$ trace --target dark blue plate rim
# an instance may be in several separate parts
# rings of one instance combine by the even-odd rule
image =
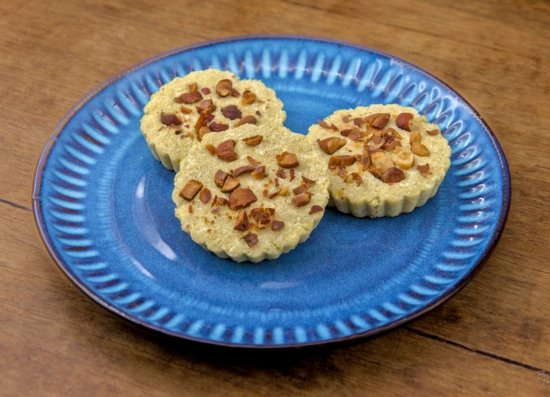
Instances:
[[[344,341],[371,336],[389,330],[412,320],[428,312],[448,300],[465,286],[488,259],[499,241],[508,217],[511,199],[511,180],[508,162],[501,146],[496,136],[480,114],[466,99],[448,84],[424,69],[401,58],[382,51],[338,40],[310,36],[274,34],[236,36],[203,42],[174,49],[147,59],[115,75],[101,83],[87,93],[74,105],[69,110],[57,124],[44,147],[35,169],[32,190],[32,208],[37,231],[50,257],[67,278],[71,281],[87,296],[102,307],[137,325],[177,338],[215,345],[230,347],[265,349],[312,346]],[[367,331],[329,340],[275,345],[236,344],[179,334],[144,321],[117,308],[98,296],[81,281],[59,255],[47,231],[42,212],[40,199],[43,171],[57,137],[66,125],[84,104],[108,86],[133,71],[151,63],[177,53],[229,42],[252,40],[267,39],[307,40],[315,42],[344,46],[376,54],[397,60],[419,71],[440,83],[460,98],[475,114],[487,132],[498,155],[503,176],[502,185],[502,210],[490,241],[476,264],[452,287],[431,303],[405,316],[381,326]]]

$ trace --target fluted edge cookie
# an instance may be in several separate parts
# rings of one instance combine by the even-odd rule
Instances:
[[[206,134],[213,132],[222,132],[246,124],[269,125],[275,130],[284,123],[287,114],[283,111],[283,104],[276,96],[275,92],[258,80],[241,80],[231,72],[212,69],[192,72],[185,76],[176,78],[161,87],[150,99],[144,109],[144,114],[141,120],[141,130],[153,155],[168,169],[178,170],[180,160],[185,153]]]
[[[329,182],[324,160],[317,155],[305,136],[293,133],[286,129],[275,133],[269,127],[248,125],[229,131],[225,134],[206,134],[199,147],[181,160],[180,170],[176,175],[172,198],[176,205],[175,214],[182,224],[182,228],[197,243],[222,258],[229,257],[238,262],[246,261],[257,262],[267,259],[274,259],[306,240],[322,218],[329,198],[328,189]]]
[[[426,203],[428,199],[435,195],[450,166],[451,149],[436,124],[430,123],[413,108],[396,105],[370,105],[372,106],[337,111],[309,128],[308,138],[328,166],[331,202],[340,211],[359,217],[371,217],[396,216],[402,213],[410,212]]]

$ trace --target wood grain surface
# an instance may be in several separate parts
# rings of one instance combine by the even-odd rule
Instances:
[[[71,1],[1,0],[0,5],[0,154],[0,396],[87,396],[256,395],[497,396],[550,396],[550,213],[548,206],[550,195],[550,2],[533,0],[439,1],[388,0],[381,2],[341,0],[157,1],[153,0]],[[322,36],[371,47],[402,57],[443,79],[470,101],[495,132],[508,157],[512,175],[513,197],[507,227],[493,255],[472,281],[454,298],[417,320],[378,337],[345,344],[280,351],[245,351],[172,340],[137,328],[104,311],[79,292],[53,265],[37,236],[30,207],[33,172],[41,150],[58,121],[79,98],[102,81],[136,63],[164,51],[210,39],[253,33],[281,33]]]

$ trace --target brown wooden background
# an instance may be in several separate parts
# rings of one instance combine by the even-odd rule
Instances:
[[[427,396],[446,395],[537,396],[550,395],[550,211],[550,2],[533,0],[485,1],[428,0],[344,1],[331,0],[167,1],[144,0],[76,1],[1,0],[0,5],[0,242],[0,395],[12,396],[201,395],[338,395]],[[273,352],[224,349],[164,339],[127,324],[92,303],[55,269],[37,237],[30,208],[31,181],[38,155],[58,120],[81,96],[108,77],[144,59],[173,48],[214,38],[253,33],[290,33],[328,37],[380,49],[406,59],[434,73],[455,88],[475,106],[495,132],[507,153],[513,177],[513,200],[507,228],[491,259],[463,291],[440,307],[412,323],[374,339],[342,345]]]

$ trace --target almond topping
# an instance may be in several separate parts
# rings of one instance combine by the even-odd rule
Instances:
[[[207,144],[209,145],[206,145],[206,148],[211,155],[216,155],[217,152],[215,147],[211,144]]]
[[[213,202],[212,201],[212,206],[216,205],[223,206],[227,204],[228,202],[227,198],[215,196]]]
[[[390,118],[390,114],[388,113],[377,113],[367,116],[365,119],[368,125],[372,126],[372,127],[380,130],[386,127],[387,124]]]
[[[292,200],[293,205],[297,207],[301,207],[307,205],[310,201],[311,197],[311,193],[307,192],[303,192],[293,197]]]
[[[332,154],[334,153],[341,148],[346,145],[346,140],[342,138],[336,137],[332,137],[317,141],[319,146],[324,152],[328,154]]]
[[[257,201],[257,198],[252,191],[248,188],[237,188],[231,192],[229,199],[229,208],[233,210],[238,210],[244,208],[253,202]]]
[[[224,185],[225,181],[229,175],[228,173],[221,170],[217,170],[214,176],[214,181],[216,185],[217,186],[221,188]]]
[[[415,154],[422,157],[426,157],[430,155],[430,153],[426,146],[419,142],[412,142],[411,145],[411,151]]]
[[[247,165],[236,168],[233,172],[232,171],[233,176],[237,177],[242,174],[247,173],[249,173],[255,170],[256,167],[251,165]]]
[[[370,167],[371,163],[371,159],[368,151],[364,151],[365,152],[361,155],[358,155],[358,156],[357,160],[360,161],[363,167],[363,170],[366,170]]]
[[[199,200],[204,204],[206,204],[211,198],[211,191],[207,188],[205,188],[201,190],[199,194]]]
[[[307,187],[303,185],[301,185],[293,189],[294,196],[295,195],[297,195],[307,191]]]
[[[211,122],[208,127],[209,127],[210,130],[214,132],[219,132],[227,130],[229,127],[229,125],[223,123]]]
[[[255,208],[250,211],[250,214],[253,219],[258,223],[264,225],[266,225],[270,223],[274,217],[275,213],[275,209],[273,208],[265,208],[261,207],[263,208]]]
[[[282,188],[275,188],[272,192],[268,192],[266,188],[264,196],[271,198],[272,198],[278,195],[281,189]]]
[[[417,165],[417,170],[419,171],[421,175],[425,176],[429,174],[430,172],[430,167],[429,163],[427,163],[423,165]]]
[[[222,192],[227,193],[232,191],[237,188],[240,184],[239,180],[234,177],[230,175],[226,178],[226,179],[221,189]]]
[[[182,122],[175,114],[161,113],[160,118],[161,123],[165,125],[169,126],[173,125],[178,126],[182,124]]]
[[[357,186],[361,185],[363,181],[361,175],[355,172],[352,172],[345,180],[346,182],[350,182],[352,181],[356,182],[356,184]]]
[[[242,113],[240,109],[235,105],[228,105],[228,106],[221,108],[221,113],[227,118],[231,120],[234,120],[242,117]]]
[[[248,105],[254,103],[256,99],[256,95],[251,91],[249,90],[245,90],[242,95],[241,102],[242,105]]]
[[[183,114],[188,114],[192,113],[192,109],[182,106],[181,109],[180,109]]]
[[[252,157],[250,156],[246,156],[247,161],[252,165],[255,165],[256,166],[260,164],[260,162],[256,160]]]
[[[401,146],[401,142],[393,137],[392,135],[386,135],[384,138],[384,143],[382,147],[383,150],[386,150],[390,151],[395,149],[396,147]]]
[[[349,133],[347,137],[352,140],[354,141],[358,141],[361,137],[361,133],[358,129],[354,129]]]
[[[427,134],[433,136],[438,135],[440,133],[439,129],[433,129],[428,131],[427,130]]]
[[[397,116],[396,121],[396,126],[400,128],[407,131],[410,131],[410,121],[414,118],[413,114],[409,113],[401,113]]]
[[[403,150],[399,153],[398,153],[396,161],[396,165],[400,168],[406,170],[411,168],[414,162],[414,158],[413,153]]]
[[[295,171],[293,168],[289,170],[290,181],[292,182],[295,178]]]
[[[284,151],[283,153],[276,155],[276,159],[279,166],[283,168],[293,168],[298,166],[299,162],[297,158],[294,154]]]
[[[345,155],[341,156],[331,156],[329,159],[329,167],[335,168],[336,167],[344,167],[349,166],[355,163],[356,159],[355,156],[349,155]]]
[[[211,92],[209,88],[207,87],[205,87],[200,90],[203,95],[209,95]]]
[[[351,119],[351,115],[344,115],[346,116],[342,116],[342,121],[345,123],[349,123]]]
[[[205,100],[201,100],[201,102],[196,107],[197,111],[200,113],[212,113],[216,108],[216,107],[211,99],[207,99]]]
[[[276,174],[278,178],[284,179],[286,178],[286,174],[285,170],[281,169],[278,169],[276,173]]]
[[[198,87],[196,82],[194,82],[189,84],[188,85],[188,92],[193,92],[197,91]]]
[[[363,123],[363,119],[361,118],[354,118],[353,120],[353,124],[357,126],[357,127],[361,127]]]
[[[233,84],[231,80],[227,79],[224,79],[219,81],[216,85],[216,90],[217,94],[221,97],[226,97],[231,93],[232,85]]]
[[[199,101],[203,98],[199,91],[195,91],[191,92],[183,93],[174,99],[176,103],[180,103],[191,104],[195,103]]]
[[[401,181],[406,178],[405,177],[404,173],[401,169],[394,167],[386,169],[382,173],[381,178],[384,182],[389,183],[396,183]]]
[[[255,178],[256,179],[262,179],[266,176],[265,169],[266,171],[266,167],[263,164],[262,166],[258,166],[252,171],[251,176]]]
[[[256,125],[257,123],[257,118],[251,115],[247,115],[233,125],[236,127],[246,124],[251,124]]]
[[[237,222],[235,226],[234,225],[234,230],[243,231],[247,231],[249,228],[249,222],[247,214],[245,210],[244,210],[240,212],[239,213],[237,217]]]
[[[314,180],[309,179],[303,176],[302,177],[302,184],[307,187],[305,188],[310,188],[312,186],[317,182]]]
[[[185,185],[179,193],[179,196],[184,199],[188,201],[191,201],[202,188],[203,184],[200,182],[196,180],[189,180]]]
[[[338,131],[338,127],[336,126],[332,123],[330,125],[324,120],[319,120],[317,124],[326,129],[330,129],[336,131]]]
[[[273,231],[277,231],[282,229],[284,227],[285,223],[282,221],[277,220],[273,220],[271,224],[271,228]]]
[[[318,212],[322,212],[323,210],[323,208],[321,206],[317,205],[313,205],[310,209],[309,213],[310,215]]]
[[[282,186],[278,194],[280,196],[287,196],[288,194],[288,186]]]
[[[233,97],[239,97],[240,93],[235,88],[231,88],[230,96],[231,95]]]
[[[216,150],[218,158],[224,161],[230,162],[235,160],[238,158],[237,154],[234,149],[236,142],[233,140],[226,140],[218,145]]]
[[[257,244],[258,242],[258,238],[257,234],[251,233],[246,234],[243,238],[249,247],[251,247]]]
[[[371,140],[368,144],[367,147],[369,152],[373,152],[379,149],[385,144],[385,140],[382,136],[374,135]]]
[[[379,170],[382,170],[394,167],[394,163],[390,156],[387,153],[383,152],[376,152],[371,154],[371,159],[373,166]]]
[[[249,146],[255,146],[262,142],[263,138],[263,136],[261,135],[255,135],[245,138],[243,138],[244,143]]]
[[[419,132],[417,131],[415,131],[411,133],[409,137],[409,140],[411,144],[415,142],[421,142],[421,136]]]

